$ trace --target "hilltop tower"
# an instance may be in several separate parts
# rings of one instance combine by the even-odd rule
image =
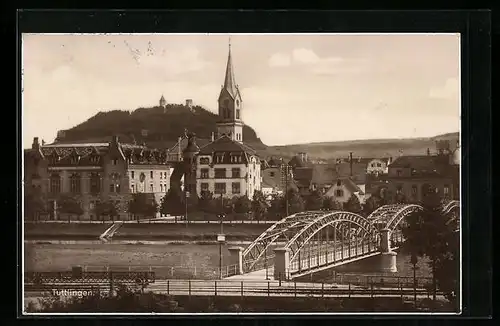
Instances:
[[[235,81],[234,70],[232,63],[231,50],[231,44],[229,41],[229,47],[227,63],[224,82],[218,100],[218,106],[219,120],[217,123],[217,132],[218,136],[227,135],[233,140],[241,143],[243,140],[243,131],[242,108],[242,100],[239,88]]]
[[[164,110],[165,113],[166,110],[166,104],[167,104],[165,99],[163,95],[162,95],[159,101],[160,108],[161,106]]]

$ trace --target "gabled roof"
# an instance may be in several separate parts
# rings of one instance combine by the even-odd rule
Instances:
[[[308,187],[311,185],[313,174],[313,169],[309,167],[297,167],[294,171],[293,178],[298,186],[301,187]]]
[[[334,165],[320,164],[315,164],[314,166],[313,164],[312,182],[319,185],[331,184],[337,179],[338,175],[336,172],[335,167]]]
[[[356,192],[361,195],[365,194],[364,193],[356,184],[351,178],[347,177],[340,177],[336,180],[342,181],[341,182],[349,192],[353,193],[357,193]],[[330,189],[334,187],[337,187],[336,183],[332,185],[332,186]]]
[[[206,145],[201,147],[199,154],[204,155],[210,155],[217,152],[232,152],[236,153],[240,152],[245,153],[251,155],[257,155],[255,150],[248,145],[243,143],[238,142],[233,140],[226,135],[223,135],[212,142]]]
[[[439,165],[438,158],[437,156],[427,155],[422,155],[418,156],[401,156],[395,159],[390,166],[392,168],[396,167],[399,168],[411,168],[415,169],[420,170],[426,169],[431,170]]]

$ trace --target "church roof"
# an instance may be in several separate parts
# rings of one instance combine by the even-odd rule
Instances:
[[[223,90],[225,90],[234,98],[236,98],[238,91],[238,89],[235,81],[234,70],[232,63],[231,48],[230,44],[229,47],[228,57],[224,81]]]
[[[206,145],[201,147],[199,154],[203,155],[207,155],[211,154],[215,152],[242,152],[251,155],[257,155],[255,150],[248,145],[243,143],[238,142],[233,140],[226,135],[224,135],[210,143]]]

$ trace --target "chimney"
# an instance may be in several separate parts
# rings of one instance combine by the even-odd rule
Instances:
[[[39,138],[38,137],[34,137],[32,145],[32,149],[38,150],[40,146],[39,142]]]
[[[211,141],[213,142],[215,139],[215,134],[213,131],[211,134]]]
[[[431,149],[427,148],[427,156],[430,156],[430,150]]]
[[[350,169],[350,175],[352,178],[353,172],[352,166],[353,168],[352,156],[353,152],[351,152],[349,153]]]
[[[45,142],[42,138],[42,146],[46,145],[45,144]]]

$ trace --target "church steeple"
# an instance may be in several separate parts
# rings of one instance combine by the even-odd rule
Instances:
[[[228,91],[230,95],[231,95],[234,99],[237,93],[237,86],[235,80],[234,71],[232,63],[231,48],[231,41],[229,38],[229,46],[227,63],[224,82],[223,88]]]
[[[239,89],[235,81],[234,70],[232,61],[231,46],[231,40],[229,40],[229,47],[224,82],[218,99],[219,109],[219,120],[217,124],[218,135],[219,137],[225,134],[235,141],[242,142],[242,130],[243,126],[242,115],[242,101]]]

